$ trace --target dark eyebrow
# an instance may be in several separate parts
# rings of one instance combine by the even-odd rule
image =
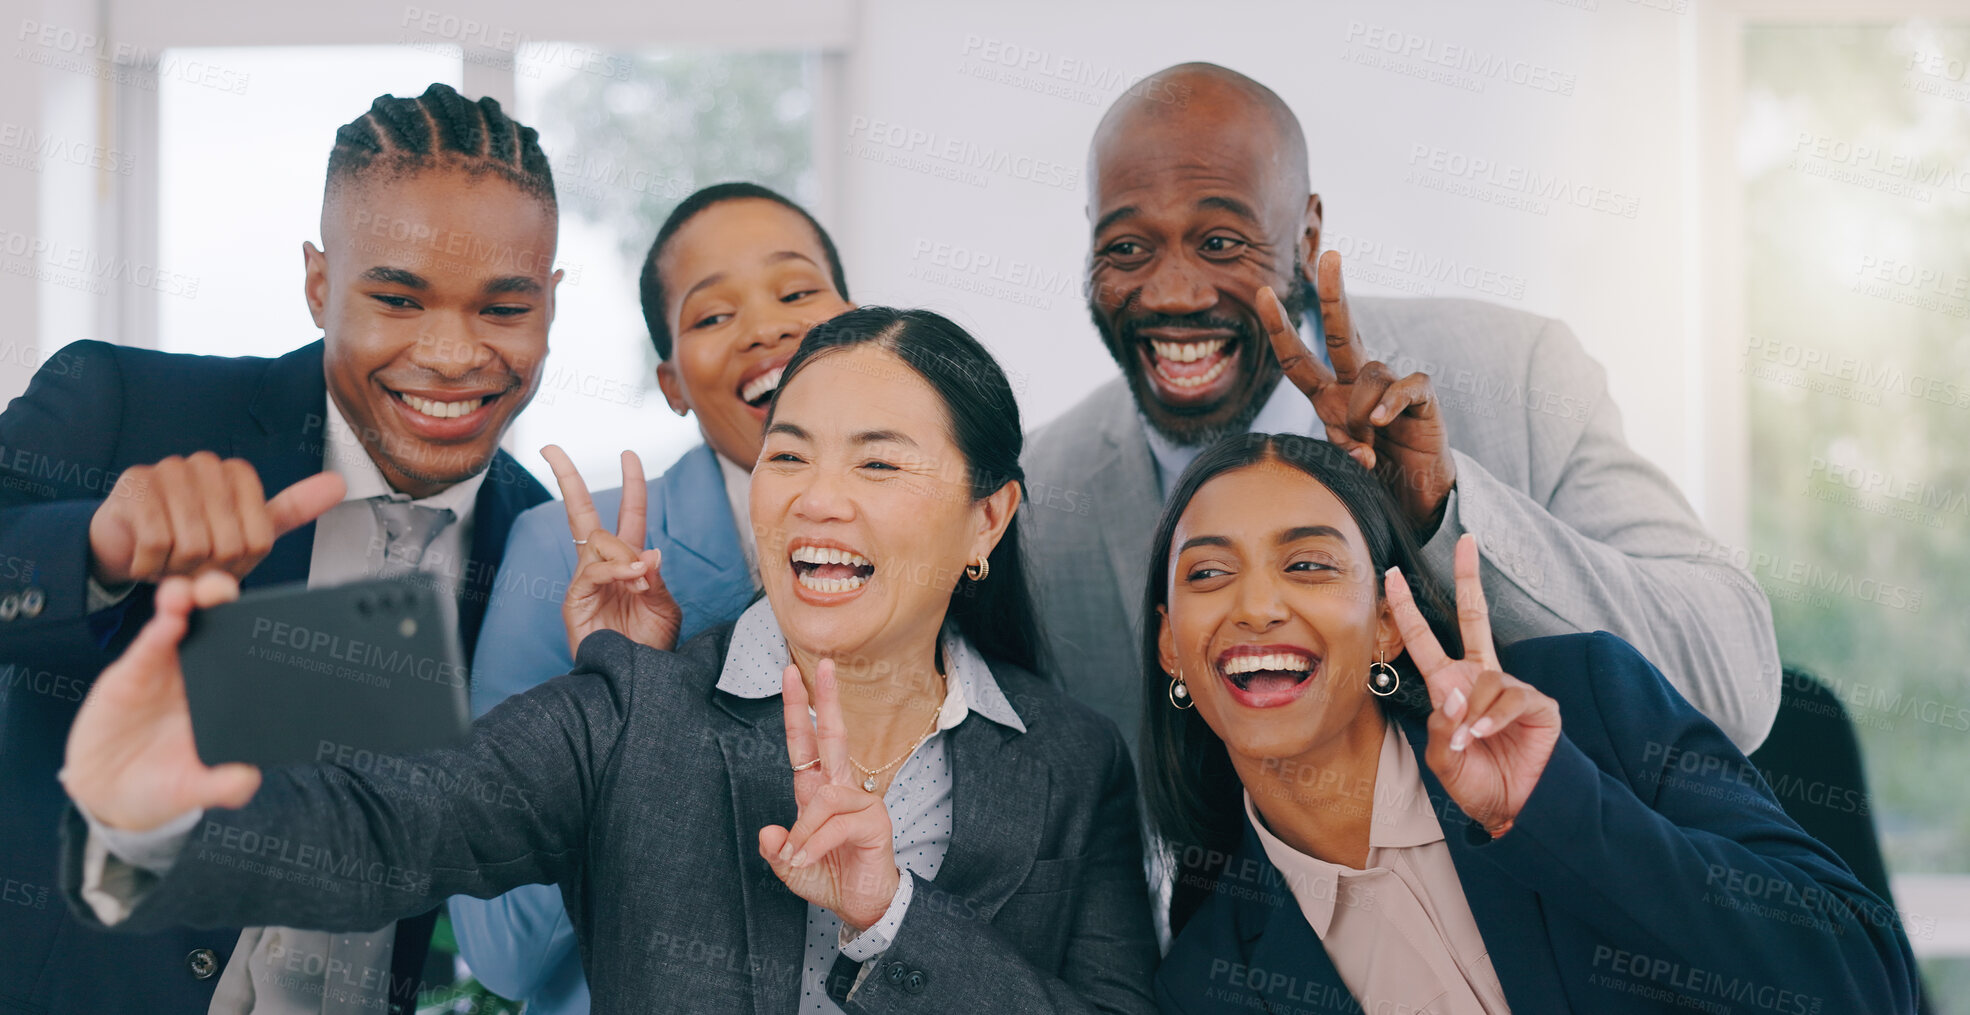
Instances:
[[[1345,536],[1336,528],[1326,525],[1297,526],[1279,533],[1275,541],[1279,546],[1310,538],[1325,537],[1345,542]]]
[[[721,271],[705,277],[684,292],[679,298],[680,307],[687,301],[691,295],[700,290],[723,280],[725,276]]]
[[[818,264],[805,254],[795,250],[782,250],[769,255],[764,261],[769,265],[792,259],[805,261],[818,268]],[[724,280],[726,276],[722,271],[705,277],[684,292],[679,298],[680,307],[695,292]]]
[[[1226,548],[1230,548],[1231,542],[1227,537],[1211,535],[1193,537],[1185,541],[1178,549],[1179,554],[1191,548],[1198,546],[1212,546]]]
[[[797,440],[811,440],[810,435],[803,429],[792,423],[780,421],[776,421],[765,430],[765,436],[784,435]]]
[[[1139,209],[1131,205],[1115,209],[1103,216],[1096,222],[1093,232],[1097,237],[1108,228],[1118,222],[1139,214]]]
[[[366,270],[360,277],[364,280],[397,285],[414,289],[429,289],[429,282],[415,273],[405,269],[385,266],[375,266]]]
[[[508,276],[490,280],[484,287],[485,294],[523,294],[530,295],[539,294],[543,288],[535,279],[525,276]]]
[[[856,433],[851,439],[854,444],[865,444],[883,442],[898,443],[916,447],[917,443],[914,439],[903,433],[891,430],[871,430]]]
[[[768,256],[764,262],[768,264],[775,264],[783,261],[796,259],[804,261],[818,268],[820,266],[814,262],[812,258],[801,252],[793,250],[783,250]]]
[[[1228,211],[1249,221],[1256,223],[1259,219],[1250,207],[1234,198],[1222,196],[1207,196],[1198,201],[1198,208],[1214,208]]]

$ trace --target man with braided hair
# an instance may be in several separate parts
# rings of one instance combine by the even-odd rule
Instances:
[[[56,889],[57,828],[66,798],[56,778],[68,729],[90,683],[150,614],[151,591],[164,577],[223,568],[251,587],[299,581],[328,586],[379,574],[404,574],[455,595],[467,654],[475,643],[512,519],[549,496],[498,444],[538,385],[554,308],[557,211],[551,173],[534,131],[511,120],[491,98],[473,101],[438,83],[416,98],[379,97],[365,115],[338,130],[329,160],[319,247],[303,242],[306,302],[323,338],[278,358],[205,358],[78,341],[53,356],[0,418],[0,558],[17,562],[0,580],[0,793],[9,813],[0,826],[0,867],[8,902],[0,912],[0,1008],[52,1012],[410,1012],[435,913],[361,935],[262,928],[178,931],[136,937],[93,933],[69,916]],[[282,879],[316,878],[364,892],[376,872],[344,869],[309,843],[238,843],[217,813],[198,816],[193,838]]]

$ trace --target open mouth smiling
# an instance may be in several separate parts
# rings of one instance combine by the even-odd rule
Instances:
[[[781,383],[785,367],[791,356],[770,360],[756,366],[743,375],[735,392],[738,398],[751,409],[762,416]]]
[[[1274,707],[1295,700],[1311,687],[1322,657],[1296,646],[1276,645],[1242,645],[1226,649],[1217,659],[1218,672],[1235,700],[1250,707]]]
[[[1236,350],[1236,341],[1227,337],[1193,341],[1172,341],[1150,340],[1148,345],[1152,368],[1165,383],[1178,390],[1203,388],[1218,380],[1232,364]]]
[[[429,388],[418,391],[399,390],[379,383],[404,424],[422,439],[441,441],[467,440],[484,433],[496,414],[497,407],[512,389],[448,391]]]
[[[804,590],[823,596],[834,596],[859,592],[877,570],[874,562],[859,552],[845,546],[814,543],[798,543],[789,550],[789,560],[796,583]]]
[[[1214,320],[1206,324],[1159,324],[1129,328],[1145,373],[1163,401],[1175,405],[1207,405],[1225,396],[1239,377],[1238,363],[1245,341],[1244,329]]]

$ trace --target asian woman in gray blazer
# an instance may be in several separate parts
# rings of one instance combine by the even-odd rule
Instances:
[[[157,617],[97,683],[68,742],[65,892],[85,920],[136,932],[174,925],[269,924],[337,930],[373,927],[462,893],[488,898],[524,883],[559,884],[575,926],[597,1011],[782,1012],[1145,1011],[1156,953],[1143,879],[1133,776],[1117,729],[1033,676],[1038,639],[1019,558],[1020,430],[1014,396],[990,354],[954,324],[930,312],[862,308],[815,328],[786,368],[749,493],[765,596],[740,618],[667,653],[638,642],[662,643],[657,561],[640,546],[641,519],[621,518],[618,537],[597,523],[578,480],[566,488],[583,558],[563,613],[580,645],[575,671],[515,697],[478,720],[468,744],[371,766],[205,767],[196,757],[175,651],[191,607],[231,596],[224,576],[172,580],[159,589]]]

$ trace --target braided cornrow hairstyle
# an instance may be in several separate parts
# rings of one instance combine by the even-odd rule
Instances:
[[[472,176],[495,175],[555,208],[556,202],[549,161],[539,145],[537,132],[510,119],[493,97],[469,100],[446,84],[434,83],[418,98],[377,97],[367,114],[338,129],[328,165],[327,188],[332,193],[339,185],[379,174],[388,180],[435,168],[464,172]]]

